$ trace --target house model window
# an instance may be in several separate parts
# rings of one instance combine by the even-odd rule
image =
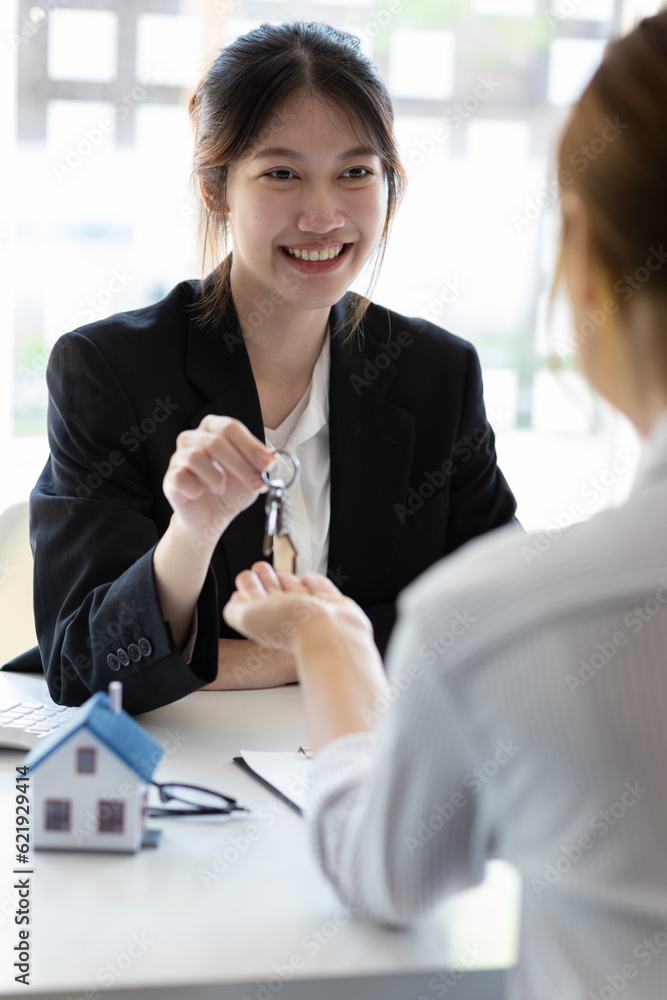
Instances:
[[[70,829],[70,804],[69,800],[47,800],[45,804],[46,806],[46,829],[51,830],[64,830],[66,831]]]
[[[96,770],[96,750],[93,748],[79,748],[77,751],[77,769],[78,773],[88,773],[93,774]]]
[[[124,816],[124,803],[119,801],[107,801],[101,800],[98,804],[98,830],[101,832],[122,832],[124,826],[123,822]]]

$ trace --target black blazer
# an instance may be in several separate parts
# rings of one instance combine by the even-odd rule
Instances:
[[[124,706],[133,713],[151,710],[192,692],[216,677],[218,636],[237,636],[222,620],[221,609],[232,592],[235,575],[262,557],[264,498],[237,517],[218,543],[198,605],[198,635],[190,666],[183,659],[161,614],[152,572],[152,552],[172,513],[161,486],[179,432],[196,426],[208,412],[236,417],[263,440],[263,422],[251,365],[233,309],[217,326],[200,326],[193,308],[199,298],[199,282],[182,282],[157,304],[92,324],[58,339],[48,365],[50,457],[31,495],[31,539],[35,557],[35,615],[41,657],[53,699],[75,706],[116,678],[124,683]],[[331,511],[328,575],[366,610],[374,625],[377,644],[383,652],[395,618],[395,600],[400,591],[438,559],[471,538],[513,519],[516,503],[496,463],[493,433],[485,417],[479,361],[472,346],[427,322],[403,317],[373,304],[364,318],[362,342],[344,343],[344,333],[332,336],[330,388]],[[345,298],[332,309],[332,330],[345,323]]]

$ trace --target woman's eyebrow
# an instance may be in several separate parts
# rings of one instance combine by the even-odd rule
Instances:
[[[258,150],[253,156],[254,160],[273,157],[282,157],[299,160],[304,159],[304,155],[297,151],[282,147],[269,147]],[[337,160],[344,160],[358,156],[377,156],[378,154],[374,148],[366,146],[356,146],[337,155]]]

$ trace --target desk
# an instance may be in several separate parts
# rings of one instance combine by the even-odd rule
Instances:
[[[31,987],[14,983],[12,947],[19,941],[13,915],[16,906],[13,817],[14,773],[24,754],[0,749],[0,789],[2,825],[0,836],[0,994],[97,1000],[102,989],[105,997],[216,1000],[435,1000],[454,989],[455,1000],[480,1000],[503,997],[503,971],[516,962],[520,887],[516,871],[499,860],[489,865],[485,884],[449,900],[409,931],[392,931],[349,916],[313,862],[303,819],[230,761],[242,749],[288,750],[308,740],[299,686],[260,691],[200,692],[138,719],[166,751],[155,779],[198,783],[228,793],[253,810],[250,816],[152,820],[164,830],[160,846],[131,855],[37,852],[32,855]],[[0,697],[49,700],[43,677],[0,673]],[[459,975],[461,968],[469,969],[460,980],[445,979],[448,965]]]

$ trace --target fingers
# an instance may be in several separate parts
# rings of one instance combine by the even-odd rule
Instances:
[[[278,571],[277,576],[281,587],[284,591],[304,594],[309,592],[307,590],[299,578],[292,574],[284,571]]]
[[[262,587],[265,593],[279,592],[282,589],[278,578],[274,569],[268,562],[261,561],[254,564],[251,568],[251,572]]]
[[[207,415],[195,430],[182,432],[177,439],[177,446],[170,465],[175,487],[181,479],[186,482],[188,477],[178,477],[179,470],[184,469],[201,482],[204,488],[216,494],[223,494],[226,490],[229,476],[256,491],[264,486],[259,472],[268,468],[273,460],[273,452],[257,439],[238,421],[231,418]]]
[[[240,421],[230,418],[213,415],[208,415],[201,422],[199,430],[207,435],[207,452],[220,466],[242,482],[250,482],[260,488],[263,484],[259,473],[268,468],[274,460],[273,451],[256,438],[250,432]]]
[[[172,488],[175,492],[187,500],[196,500],[200,498],[204,491],[204,487],[198,478],[186,468],[171,467],[170,467],[165,478],[165,487],[167,487],[170,480]]]
[[[313,595],[327,599],[343,596],[337,587],[326,577],[321,574],[313,572],[309,572],[304,574],[301,580],[306,589]]]
[[[227,476],[224,469],[210,459],[202,448],[188,447],[180,444],[170,460],[169,472],[172,484],[177,490],[189,499],[198,499],[206,489],[217,495],[223,494],[226,486]]]
[[[236,576],[235,583],[237,592],[242,598],[251,599],[266,596],[267,591],[259,574],[254,569],[261,564],[255,564],[252,569],[243,571]]]

